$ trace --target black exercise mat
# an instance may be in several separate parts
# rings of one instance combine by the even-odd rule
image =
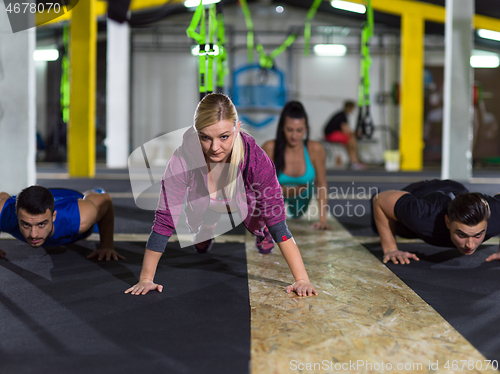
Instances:
[[[115,247],[127,260],[116,262],[99,262],[85,259],[96,243],[83,241],[70,246],[34,249],[16,240],[0,240],[0,246],[7,254],[8,260],[0,260],[0,277],[2,284],[0,292],[0,374],[68,374],[101,374],[218,373],[248,373],[250,356],[250,319],[248,285],[244,244],[216,243],[209,254],[196,254],[192,248],[180,249],[177,243],[170,243],[159,264],[155,280],[164,286],[163,293],[151,292],[145,296],[132,296],[123,292],[138,281],[145,243],[118,242]]]
[[[398,265],[391,263],[387,263],[388,267],[416,293],[432,307],[488,359],[500,361],[500,261],[484,262],[488,256],[498,251],[498,245],[483,245],[473,254],[469,256],[461,255],[457,249],[451,248],[441,248],[428,245],[424,243],[398,243],[399,250],[415,253],[421,261],[412,261],[406,265]],[[382,261],[382,250],[379,244],[367,244],[366,246]]]

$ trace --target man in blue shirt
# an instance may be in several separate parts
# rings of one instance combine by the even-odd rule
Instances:
[[[92,233],[96,223],[100,234],[100,247],[88,256],[89,259],[97,257],[98,260],[125,259],[115,251],[113,238],[114,224],[114,210],[111,198],[108,193],[102,193],[95,190],[86,192],[82,194],[76,191],[67,189],[48,189],[42,186],[34,185],[24,189],[16,196],[11,196],[4,192],[0,192],[0,231],[6,232],[35,248],[42,246],[55,246],[69,244],[86,238]],[[0,257],[5,258],[5,253],[0,249]]]

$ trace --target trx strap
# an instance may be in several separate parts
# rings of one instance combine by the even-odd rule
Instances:
[[[360,81],[358,95],[358,103],[359,109],[356,130],[356,134],[358,138],[366,138],[370,139],[373,133],[374,127],[370,111],[370,67],[372,62],[369,49],[369,42],[374,32],[374,25],[373,10],[371,6],[371,0],[367,0],[367,21],[362,29],[361,42]]]
[[[322,1],[323,0],[315,0],[308,12],[306,18],[304,30],[304,56],[308,56],[309,54],[309,45],[311,33],[311,21],[314,17]]]
[[[186,32],[188,36],[192,38],[198,43],[199,47],[199,84],[200,100],[205,96],[207,92],[206,81],[206,41],[205,18],[205,9],[203,5],[202,0],[201,0],[195,11],[193,17],[189,26]],[[195,31],[198,25],[200,23],[200,32],[198,33]]]
[[[259,65],[264,69],[269,69],[273,68],[274,64],[273,60],[287,49],[295,40],[298,34],[294,32],[295,33],[290,34],[285,41],[268,55],[264,51],[264,47],[259,43],[255,44],[255,48],[259,55]],[[254,29],[250,11],[246,0],[239,0],[239,3],[242,9],[247,29],[247,44],[248,62],[253,63],[254,33]],[[315,0],[307,13],[306,17],[304,33],[305,41],[305,52],[307,49],[307,56],[308,53],[311,30],[311,21],[314,17],[322,1],[323,0]]]
[[[246,0],[239,0],[240,5],[242,9],[246,26],[248,31],[247,32],[247,49],[248,61],[249,63],[253,62],[254,37],[254,29],[253,24],[248,6]]]
[[[223,47],[226,41],[225,38],[222,14],[219,7],[214,4],[210,4],[208,15],[208,44],[206,39],[207,35],[205,16],[205,8],[201,0],[195,11],[189,27],[186,31],[187,35],[195,40],[199,46],[198,54],[199,58],[199,86],[200,100],[207,94],[214,92],[214,63],[217,76],[217,91],[222,92],[224,81],[224,77],[227,73],[227,55]],[[216,35],[221,45],[216,45]],[[199,24],[200,28],[199,33],[195,32]],[[217,57],[217,48],[219,52]]]
[[[220,2],[217,5],[217,12],[218,26],[217,35],[219,51],[218,55],[216,57],[216,90],[219,94],[223,92],[224,84],[224,77],[229,74],[229,70],[227,66],[227,55],[225,47],[226,42],[225,33],[224,20],[220,6],[219,8]]]
[[[69,72],[70,66],[68,55],[69,53],[69,26],[67,23],[63,28],[63,43],[64,53],[61,62],[61,68],[62,72],[61,76],[60,93],[60,106],[64,123],[68,124],[69,118],[70,92]]]

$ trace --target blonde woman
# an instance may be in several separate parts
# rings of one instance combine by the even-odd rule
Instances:
[[[202,253],[209,250],[213,242],[213,231],[221,214],[226,213],[236,220],[238,216],[249,231],[257,237],[256,244],[261,253],[268,253],[270,249],[262,244],[272,239],[277,243],[290,268],[295,282],[285,288],[287,292],[295,292],[300,296],[317,295],[317,291],[310,282],[299,250],[286,224],[284,201],[272,162],[251,136],[241,131],[236,109],[230,99],[222,94],[210,94],[203,98],[196,109],[193,126],[184,134],[181,146],[176,150],[167,167],[162,180],[162,189],[153,227],[147,243],[139,282],[124,292],[136,295],[144,295],[153,290],[162,291],[163,286],[154,282],[156,267],[171,235],[178,222],[180,214],[184,210],[187,225],[195,235],[195,250]]]

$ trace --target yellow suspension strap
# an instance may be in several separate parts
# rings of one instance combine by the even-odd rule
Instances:
[[[370,111],[370,68],[372,61],[369,49],[369,42],[374,33],[374,23],[373,10],[371,4],[371,0],[367,0],[367,20],[362,30],[361,47],[360,76],[360,82],[358,94],[358,107],[359,105],[358,117],[356,129],[356,135],[360,138],[366,138],[370,139],[373,133],[374,127]]]
[[[203,5],[202,0],[201,0],[195,11],[193,17],[189,26],[186,32],[188,36],[192,38],[198,43],[199,47],[199,86],[200,100],[205,96],[207,92],[206,79],[206,42],[205,13],[205,9]],[[195,31],[199,23],[200,27],[200,32],[198,33]]]

